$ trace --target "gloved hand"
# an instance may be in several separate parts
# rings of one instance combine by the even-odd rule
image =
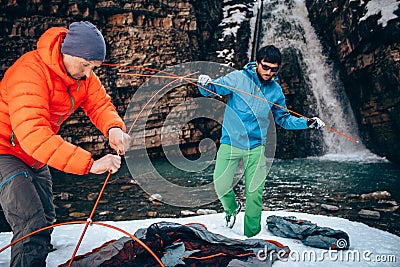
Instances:
[[[107,171],[111,171],[112,173],[116,173],[120,167],[121,165],[121,156],[117,155],[108,154],[103,157],[94,161],[89,172],[92,173],[97,174],[101,174]]]
[[[317,117],[313,117],[313,118],[310,119],[312,120],[307,121],[307,124],[309,128],[313,128],[318,129],[322,128],[326,125],[325,124],[322,120]]]
[[[109,129],[109,143],[111,147],[112,148],[116,151],[118,155],[124,155],[126,151],[129,147],[131,137],[126,133],[123,132],[121,128],[115,127]]]
[[[211,81],[211,80],[210,76],[206,75],[200,75],[197,82],[201,85],[203,86],[207,86]]]

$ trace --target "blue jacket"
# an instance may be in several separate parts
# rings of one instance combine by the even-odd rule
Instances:
[[[271,102],[286,108],[286,102],[285,97],[279,84],[275,81],[277,77],[273,80],[261,82],[256,73],[256,62],[250,62],[241,70],[237,70],[214,80],[212,82],[226,86],[215,85],[211,83],[205,88],[220,95],[228,96],[224,116],[221,140],[221,144],[228,144],[243,149],[251,149],[261,145],[266,145],[267,133],[270,121],[268,115],[271,110],[276,123],[285,129],[292,130],[308,129],[307,123],[306,119],[293,116],[286,110],[278,107],[268,102]],[[238,89],[254,96],[268,100],[267,102],[229,88],[229,87]],[[205,96],[216,96],[204,90],[199,86],[200,93]]]

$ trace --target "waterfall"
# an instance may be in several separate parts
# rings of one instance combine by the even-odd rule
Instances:
[[[349,136],[359,140],[357,125],[343,86],[332,64],[330,64],[328,58],[322,53],[323,49],[315,32],[308,18],[308,12],[303,0],[282,0],[268,1],[263,1],[262,19],[260,32],[259,47],[270,44],[272,44],[282,50],[290,47],[295,49],[302,54],[304,61],[303,63],[305,68],[304,73],[308,76],[307,79],[316,99],[317,111],[316,115],[325,121],[326,125]],[[356,143],[324,128],[323,133],[324,144],[328,155],[357,155],[361,157],[372,154],[360,143]]]

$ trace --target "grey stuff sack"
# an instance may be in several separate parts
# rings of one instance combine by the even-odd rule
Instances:
[[[349,249],[350,243],[348,234],[340,230],[336,230],[326,227],[321,227],[309,221],[303,220],[299,220],[293,216],[282,217],[280,216],[273,215],[268,217],[267,218],[267,228],[275,235],[281,237],[299,239],[304,244],[310,246],[324,249],[343,250]]]

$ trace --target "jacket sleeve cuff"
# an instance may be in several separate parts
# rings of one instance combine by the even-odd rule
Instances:
[[[94,160],[95,159],[91,158],[87,168],[85,172],[85,174],[89,174],[91,168],[94,162]]]

